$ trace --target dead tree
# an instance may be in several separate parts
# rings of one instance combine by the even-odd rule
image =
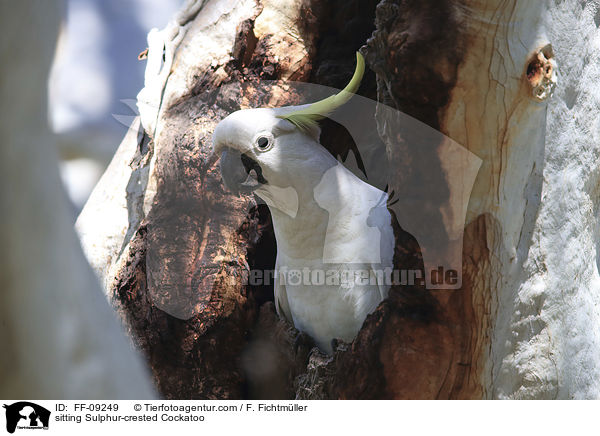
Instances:
[[[149,360],[160,392],[168,398],[239,398],[244,397],[319,398],[559,398],[600,396],[597,325],[600,280],[596,263],[598,186],[597,151],[583,125],[596,117],[598,97],[580,92],[600,74],[588,65],[598,52],[588,41],[597,34],[598,14],[594,2],[462,1],[361,0],[351,1],[289,0],[242,0],[229,2],[197,1],[184,9],[164,31],[150,33],[146,85],[138,97],[140,115],[77,222],[85,250],[136,341]],[[210,154],[212,130],[218,121],[235,109],[289,104],[294,98],[283,85],[266,91],[259,85],[266,80],[309,82],[342,88],[352,73],[354,52],[361,47],[369,67],[359,94],[399,111],[446,135],[483,160],[468,202],[462,252],[462,287],[457,290],[430,290],[418,286],[393,289],[389,297],[367,320],[353,344],[342,344],[331,359],[313,352],[272,312],[268,287],[243,286],[243,271],[274,266],[275,246],[268,212],[249,197],[236,198],[222,188],[216,157]],[[412,160],[394,138],[410,143],[412,135],[384,110],[373,114],[392,176],[390,186],[401,194],[409,176],[426,173],[426,183],[441,187],[437,205],[450,201],[445,154],[437,152],[426,167],[411,166]],[[408,234],[397,241],[397,262],[420,264],[420,251]],[[565,73],[553,99],[557,61]],[[580,35],[566,35],[567,23],[582,23]],[[333,145],[342,135],[333,127],[323,131]]]

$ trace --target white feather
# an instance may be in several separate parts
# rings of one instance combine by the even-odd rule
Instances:
[[[387,209],[387,194],[363,181],[338,162],[314,137],[299,130],[292,123],[277,117],[288,112],[294,108],[242,110],[230,115],[218,125],[213,136],[215,153],[226,147],[233,147],[255,160],[260,166],[267,183],[255,191],[268,205],[272,215],[277,245],[275,300],[278,313],[315,339],[320,349],[332,353],[331,339],[353,340],[366,318],[387,295],[389,286],[384,283],[370,283],[354,276],[356,272],[377,273],[392,268],[394,238],[391,223],[391,216]],[[338,274],[338,282],[289,281],[291,271],[299,271],[304,277],[314,272],[325,276]],[[274,138],[274,146],[265,153],[256,148],[252,140],[265,131]]]

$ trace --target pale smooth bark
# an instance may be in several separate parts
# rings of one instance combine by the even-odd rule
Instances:
[[[0,239],[3,249],[0,273],[2,288],[0,295],[0,394],[3,398],[85,399],[150,398],[155,396],[146,368],[123,333],[119,322],[104,298],[94,274],[86,261],[71,223],[70,207],[59,177],[57,154],[47,124],[47,80],[62,12],[62,5],[60,1],[29,0],[0,3],[0,11],[2,68],[0,72],[0,180],[0,207],[3,217]]]
[[[488,238],[482,242],[490,252],[487,269],[482,263],[473,293],[490,304],[478,306],[490,314],[491,323],[482,347],[484,397],[491,398],[600,398],[600,284],[597,262],[598,221],[598,130],[599,100],[594,84],[598,83],[598,3],[566,0],[542,2],[519,1],[501,2],[463,2],[469,26],[470,45],[460,66],[450,102],[443,112],[441,130],[484,160],[470,203],[471,218],[484,214]],[[527,74],[528,68],[540,52],[553,64],[558,81],[554,97],[543,95],[539,99]]]

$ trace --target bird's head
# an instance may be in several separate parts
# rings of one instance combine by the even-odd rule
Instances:
[[[287,112],[297,110],[296,106],[282,108],[265,108],[241,110],[231,114],[219,123],[213,134],[213,151],[220,156],[221,173],[226,187],[234,193],[253,191],[266,185],[282,187],[288,186],[304,172],[308,170],[307,163],[323,156],[327,153],[318,142],[319,128],[314,126],[310,132],[300,129],[288,120],[278,117]]]
[[[364,61],[361,55],[357,52],[357,65],[353,78],[343,91],[337,94],[313,104],[275,108],[262,108],[242,110],[232,113],[218,124],[213,134],[213,151],[220,156],[221,171],[224,183],[234,193],[256,191],[262,198],[268,190],[270,196],[277,195],[275,191],[289,188],[298,189],[311,182],[316,183],[326,170],[338,162],[319,142],[320,131],[317,121],[325,117],[351,98],[359,86],[364,70]]]

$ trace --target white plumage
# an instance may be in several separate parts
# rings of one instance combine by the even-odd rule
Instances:
[[[313,338],[322,350],[332,353],[331,341],[335,338],[350,342],[360,329],[366,317],[387,296],[388,288],[385,283],[373,282],[373,276],[381,279],[383,271],[392,269],[394,240],[390,214],[387,209],[387,194],[361,180],[343,166],[318,142],[319,128],[301,129],[281,116],[300,110],[296,107],[251,109],[235,112],[220,122],[213,135],[214,152],[221,154],[221,167],[225,184],[233,190],[253,191],[267,203],[271,211],[277,244],[275,301],[278,313]],[[320,282],[329,276],[330,281]],[[299,283],[297,273],[302,274]]]

